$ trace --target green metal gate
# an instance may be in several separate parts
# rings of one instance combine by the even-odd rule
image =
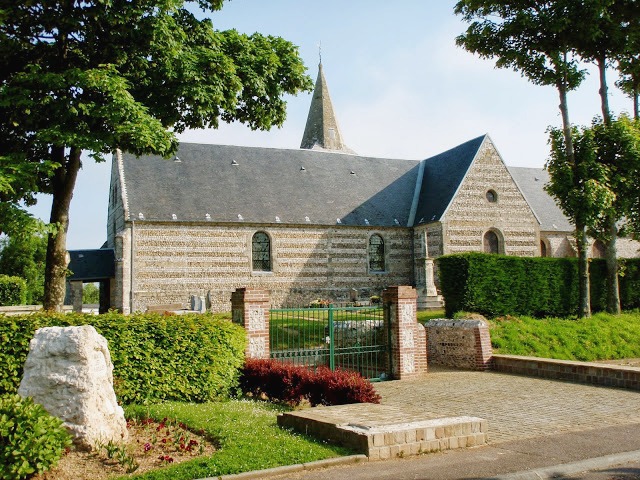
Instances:
[[[324,365],[332,369],[341,368],[359,372],[362,376],[373,380],[388,378],[388,365],[390,364],[389,331],[384,322],[384,314],[382,306],[341,306],[329,305],[325,308],[298,308],[274,309],[270,311],[270,357],[282,361],[312,367]]]

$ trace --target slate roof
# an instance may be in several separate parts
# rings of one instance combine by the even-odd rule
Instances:
[[[541,231],[557,231],[570,232],[574,230],[574,227],[557,205],[552,197],[544,191],[544,186],[549,180],[549,175],[546,170],[539,168],[508,167],[511,174],[517,184],[540,222],[540,227]]]
[[[409,226],[441,220],[487,136],[483,135],[426,160],[384,159],[305,149],[296,150],[184,143],[180,145],[176,158],[167,160],[157,156],[137,157],[123,153],[123,168],[130,220],[145,221],[279,223],[294,225],[309,225],[390,226]],[[572,231],[573,227],[543,187],[548,180],[548,174],[544,169],[507,167],[541,224],[541,231]],[[415,197],[418,181],[419,195]]]
[[[68,268],[72,273],[66,280],[92,282],[115,277],[115,256],[114,249],[106,249],[83,250],[69,250],[70,260]]]
[[[322,63],[320,63],[316,82],[304,132],[300,147],[303,149],[321,149],[333,151],[341,151],[345,153],[355,154],[356,153],[344,144],[340,130],[330,97],[328,86],[323,71]]]
[[[123,153],[123,168],[130,220],[138,221],[140,212],[146,221],[172,221],[173,215],[177,221],[205,221],[208,213],[212,222],[277,223],[276,216],[284,224],[336,225],[339,218],[343,225],[366,225],[366,221],[375,226],[407,226],[418,175],[420,161],[384,159],[309,150],[292,150],[188,143],[182,143],[177,153],[180,162],[155,156],[137,157]]]
[[[423,180],[420,193],[420,197],[415,217],[415,224],[427,223],[440,220],[456,193],[463,179],[466,175],[478,151],[482,145],[487,135],[483,135],[440,154],[425,160]]]

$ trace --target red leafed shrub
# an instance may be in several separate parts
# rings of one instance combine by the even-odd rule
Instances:
[[[326,367],[319,367],[315,372],[309,368],[280,362],[274,360],[252,359],[247,359],[241,372],[240,381],[240,386],[243,392],[255,396],[265,395],[269,400],[284,402],[291,405],[298,405],[305,399],[309,401],[312,406],[323,405],[334,405],[354,403],[380,403],[380,397],[375,391],[371,383],[356,372],[341,370],[332,371]]]
[[[362,377],[359,373],[351,371],[338,369],[333,371],[326,367],[319,367],[311,377],[307,391],[308,399],[312,406],[319,405],[334,405],[356,403],[380,403],[380,397],[375,391],[371,383]]]

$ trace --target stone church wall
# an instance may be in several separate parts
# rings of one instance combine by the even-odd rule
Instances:
[[[640,242],[633,240],[629,238],[618,238],[616,244],[618,256],[622,258],[636,258],[640,256]]]
[[[486,140],[453,201],[446,212],[443,221],[443,253],[448,254],[473,251],[483,252],[483,236],[490,229],[497,230],[503,241],[501,253],[518,256],[539,256],[539,225],[531,209],[513,180],[495,148],[490,142]],[[493,190],[497,195],[497,201],[489,202],[486,195],[489,190]]]
[[[412,257],[412,234],[409,228],[302,227],[272,225],[189,225],[183,224],[135,222],[133,237],[133,261],[128,261],[127,245],[122,248],[124,259],[119,275],[123,278],[119,284],[124,288],[130,274],[128,267],[133,264],[133,311],[143,311],[150,305],[179,303],[187,305],[191,295],[205,295],[210,292],[213,311],[229,311],[231,294],[236,288],[245,287],[263,288],[270,291],[273,306],[291,304],[304,305],[317,298],[335,301],[348,301],[351,288],[357,288],[361,299],[367,299],[371,295],[379,295],[387,286],[411,284],[413,276]],[[251,238],[256,231],[265,231],[271,239],[273,268],[271,272],[253,272],[251,265]],[[379,233],[385,241],[386,273],[368,273],[368,238],[373,233]],[[123,288],[123,308],[128,311],[127,289]],[[124,234],[123,244],[129,240]]]
[[[122,155],[118,151],[114,156],[112,163],[110,185],[107,221],[107,246],[110,248],[116,248],[115,241],[116,235],[124,230],[125,226],[125,200],[126,192],[122,192],[122,186],[120,180],[123,176],[119,174],[118,169],[123,165],[116,159],[116,155]]]
[[[547,246],[547,256],[559,258],[576,257],[576,252],[572,244],[572,237],[571,233],[563,232],[541,232],[541,240],[545,242]]]

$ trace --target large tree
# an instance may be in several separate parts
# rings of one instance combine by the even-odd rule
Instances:
[[[626,156],[618,149],[624,144],[621,140],[622,124],[613,127],[614,117],[610,110],[607,77],[607,69],[615,59],[633,60],[634,55],[629,51],[628,45],[637,32],[640,18],[640,3],[635,0],[587,0],[581,6],[581,21],[573,44],[581,57],[597,66],[599,75],[602,123],[593,127],[597,138],[601,138],[607,147],[615,147],[613,152],[608,152],[606,147],[602,146],[598,148],[597,156],[606,161],[611,173],[608,186],[615,192],[620,185],[619,179],[632,171],[626,172],[620,168],[624,162],[614,157]],[[621,208],[611,208],[603,211],[603,218],[594,231],[595,236],[604,242],[606,247],[607,279],[607,310],[611,313],[620,313],[621,309],[619,296],[617,251],[618,225],[623,215]],[[615,202],[613,206],[619,206],[619,202]]]
[[[567,97],[568,92],[578,87],[584,78],[584,71],[579,68],[574,46],[577,33],[576,25],[580,25],[580,5],[572,0],[561,0],[538,2],[527,0],[500,1],[496,0],[461,0],[456,4],[455,12],[463,17],[470,24],[466,32],[457,38],[458,45],[485,58],[495,59],[497,67],[514,69],[536,85],[554,86],[558,90],[563,127],[561,144],[567,164],[576,173],[570,178],[578,180],[581,158],[575,156]],[[579,279],[580,283],[579,316],[590,316],[590,305],[586,226],[582,215],[572,218],[576,227],[576,236],[579,260]]]
[[[38,192],[51,193],[53,198],[50,222],[57,227],[48,237],[44,308],[59,309],[63,303],[66,271],[66,242],[69,208],[83,152],[96,161],[118,148],[137,154],[156,154],[168,156],[178,147],[175,134],[189,128],[216,128],[220,120],[227,122],[240,121],[255,129],[266,129],[283,123],[285,116],[284,94],[295,94],[312,86],[295,46],[279,37],[240,34],[234,30],[216,31],[211,20],[198,18],[186,7],[219,10],[224,0],[0,0],[0,159],[8,165],[17,180],[5,191],[14,191],[13,198]]]

